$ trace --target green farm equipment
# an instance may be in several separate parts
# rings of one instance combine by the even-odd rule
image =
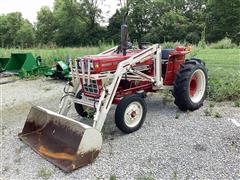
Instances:
[[[54,62],[55,60],[54,65],[55,66],[51,68],[43,73],[47,77],[49,77],[57,79],[67,80],[71,80],[71,76],[69,66],[61,60],[59,59],[55,59]]]
[[[10,60],[9,60],[4,69],[9,72],[12,72],[17,74],[22,71],[27,72],[27,73],[32,72],[38,69],[40,65],[40,63],[37,58],[36,60],[33,56],[32,53],[12,53],[11,56]]]
[[[67,80],[71,80],[71,75],[69,67],[63,60],[56,58],[55,58],[53,67],[49,67],[45,66],[42,64],[42,60],[40,56],[35,58],[32,54],[33,53],[12,53],[10,58],[0,58],[0,72],[4,72],[2,73],[5,74],[17,75],[21,77],[25,77],[29,75],[44,75],[47,77],[49,77],[57,79]]]
[[[4,71],[6,66],[8,63],[10,59],[11,58],[0,58],[0,72]]]

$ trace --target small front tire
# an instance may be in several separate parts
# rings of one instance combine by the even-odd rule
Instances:
[[[87,109],[89,107],[84,106],[81,104],[76,103],[74,104],[75,108],[75,109],[80,116],[82,117],[89,118],[93,118],[93,113],[89,113],[91,112]],[[77,99],[82,99],[82,93],[83,92],[79,91],[76,96]]]
[[[131,133],[140,129],[145,120],[147,109],[146,104],[143,98],[137,94],[135,94],[123,98],[119,104],[118,105],[115,114],[115,121],[116,125],[122,132],[127,133]]]

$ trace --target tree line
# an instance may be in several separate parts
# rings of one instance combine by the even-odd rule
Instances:
[[[226,37],[230,38],[234,42],[240,44],[240,1],[238,0],[142,0],[128,0],[127,4],[123,7],[118,9],[114,15],[110,18],[108,26],[103,26],[101,23],[103,19],[101,10],[98,5],[100,0],[55,0],[53,10],[48,7],[42,7],[37,16],[37,22],[33,25],[27,20],[23,18],[21,13],[17,12],[11,13],[4,15],[0,15],[0,39],[1,47],[33,47],[38,45],[76,46],[96,45],[100,42],[111,42],[118,43],[120,40],[120,28],[123,16],[128,10],[129,14],[128,18],[129,32],[130,41],[140,42],[159,43],[171,41],[183,41],[195,44],[203,40],[207,42],[215,42]]]

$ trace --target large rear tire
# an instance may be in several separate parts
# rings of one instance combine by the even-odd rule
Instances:
[[[173,96],[175,97],[175,103],[179,108],[179,109],[183,111],[187,111],[188,110],[193,111],[200,108],[203,104],[204,101],[206,97],[207,87],[207,83],[208,79],[207,70],[205,66],[204,62],[198,59],[191,59],[181,66],[180,70],[176,74],[174,84]]]
[[[144,100],[140,95],[136,94],[125,97],[121,101],[118,105],[115,114],[115,121],[116,125],[122,132],[127,133],[131,133],[140,129],[145,120],[147,109],[146,104]]]

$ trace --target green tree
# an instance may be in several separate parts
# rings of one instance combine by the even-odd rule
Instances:
[[[16,46],[16,38],[18,30],[20,29],[23,21],[22,14],[18,12],[14,12],[16,13],[11,13],[7,14],[5,18],[6,18],[6,22],[5,27],[6,30],[5,35],[5,46],[11,46],[9,47]]]
[[[56,21],[52,11],[51,11],[49,7],[42,7],[40,11],[39,11],[37,15],[36,32],[36,38],[38,43],[43,44],[48,44],[54,42],[54,34],[56,30],[57,26],[56,25]]]
[[[81,35],[83,35],[84,29],[84,25],[81,21],[76,12],[77,12],[77,5],[75,1],[71,0],[55,0],[53,13],[56,20],[56,24],[57,28],[55,34],[55,38],[56,42],[58,45],[67,46],[71,46],[76,45],[81,43],[80,40]]]
[[[172,41],[182,41],[186,40],[192,43],[197,43],[201,38],[201,34],[205,27],[205,20],[206,0],[143,0],[129,0],[128,2],[129,14],[128,21],[130,37],[133,40],[150,42],[157,43],[155,42]],[[110,31],[110,35],[115,39],[121,37],[115,33],[119,33],[119,29],[125,9],[122,8],[110,19],[108,29]]]
[[[104,39],[105,35],[105,29],[99,26],[99,21],[101,18],[101,11],[98,7],[98,0],[78,0],[80,1],[72,0],[55,0],[53,13],[56,20],[56,24],[57,26],[55,34],[55,39],[58,44],[63,46],[84,45],[93,44],[97,44],[100,39]]]
[[[17,47],[15,46],[28,47],[34,45],[35,38],[34,34],[34,30],[32,25],[29,21],[24,19],[22,16],[22,14],[18,12],[13,12],[15,13],[10,13],[5,15],[1,15],[0,18],[0,36],[1,46],[4,47]]]
[[[82,21],[85,23],[85,31],[87,32],[85,36],[86,37],[86,41],[90,42],[93,44],[97,44],[99,40],[103,40],[105,38],[106,30],[100,26],[100,22],[103,20],[102,13],[101,9],[99,9],[99,2],[103,1],[101,0],[79,0],[78,2],[77,0],[78,8],[77,13]]]
[[[240,1],[238,0],[230,0],[232,1],[224,0],[210,0],[208,1],[207,12],[208,16],[207,27],[207,38],[210,42],[215,41],[217,41],[223,39],[224,37],[228,37],[235,41],[236,43],[240,42],[237,36],[240,32]]]
[[[108,33],[107,35],[107,39],[108,41],[112,41],[112,39],[115,43],[119,43],[121,39],[120,29],[122,22],[125,10],[121,9],[122,10],[117,10],[115,14],[109,19],[109,24],[107,28]]]
[[[98,4],[99,0],[81,0],[77,2],[78,6],[78,14],[84,22],[88,25],[88,29],[92,29],[96,25],[98,21],[102,19],[101,14],[102,12],[100,8],[99,10]]]
[[[174,10],[175,11],[171,10],[171,11],[165,13],[161,18],[161,24],[160,24],[162,29],[161,33],[164,38],[164,41],[179,41],[184,40],[187,35],[187,32],[186,32],[188,24],[187,18],[179,12]]]
[[[16,36],[16,41],[15,39],[16,44],[20,45],[23,48],[25,48],[33,46],[35,44],[34,40],[35,42],[35,34],[32,24],[27,20],[23,20],[22,24],[19,30],[17,31]]]
[[[200,41],[203,31],[205,31],[206,23],[206,8],[207,0],[187,0],[189,1],[184,1],[186,2],[184,6],[185,7],[184,14],[187,18],[188,20],[187,35],[185,39],[187,41],[196,44]]]
[[[206,8],[206,0],[156,0],[152,2],[152,14],[151,18],[152,22],[152,26],[150,30],[144,38],[148,41],[154,42],[173,41],[183,41],[185,40],[192,43],[196,43],[200,40],[202,31],[204,30],[205,24],[205,17],[204,13]]]
[[[151,16],[151,9],[152,1],[146,0],[131,0],[128,2],[129,14],[129,21],[128,19],[130,37],[132,40],[136,40],[139,42],[140,42],[144,39],[143,38],[147,33],[150,28],[152,23]]]
[[[1,46],[2,48],[5,47],[6,43],[7,45],[6,38],[7,38],[6,35],[8,30],[7,25],[7,19],[5,15],[1,15],[0,18],[0,36]]]

